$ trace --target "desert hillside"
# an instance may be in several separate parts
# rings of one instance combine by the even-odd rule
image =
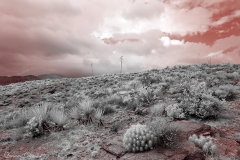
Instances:
[[[0,159],[87,159],[94,159],[105,160],[109,159],[132,160],[136,159],[167,160],[217,159],[221,160],[232,159],[240,159],[240,64],[219,64],[213,65],[203,64],[201,65],[177,66],[160,70],[155,69],[143,72],[123,74],[108,74],[97,76],[78,78],[44,79],[40,80],[36,78],[29,81],[0,86]]]

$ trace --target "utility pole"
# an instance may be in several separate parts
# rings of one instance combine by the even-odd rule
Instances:
[[[199,54],[201,53],[198,53],[198,65],[199,63]]]
[[[120,57],[121,65],[121,74],[122,72],[122,66],[123,56]]]
[[[92,77],[93,75],[93,64],[91,62],[92,73]]]

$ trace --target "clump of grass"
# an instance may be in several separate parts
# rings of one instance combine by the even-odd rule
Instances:
[[[49,115],[50,103],[40,103],[30,108],[29,113],[29,117],[31,117],[29,121],[28,120],[26,128],[30,133],[31,131],[32,137],[37,137],[42,135],[46,132],[49,131],[49,124],[47,122]]]
[[[95,111],[93,107],[93,102],[89,99],[87,98],[84,100],[80,103],[79,103],[78,107],[79,107],[85,117],[85,119],[81,121],[83,121],[83,123],[87,124],[92,122],[92,115],[94,112]]]
[[[104,111],[103,109],[98,108],[97,110],[96,108],[95,117],[99,122],[98,123],[99,126],[103,126],[102,118]]]
[[[83,115],[80,110],[79,107],[74,107],[70,110],[70,114],[69,112],[71,118],[75,119],[76,120],[80,123],[81,119],[82,121]]]
[[[51,118],[56,125],[57,125],[58,129],[63,130],[64,130],[63,126],[67,123],[68,119],[67,115],[65,115],[63,111],[58,110],[58,109],[55,108],[53,109],[49,112],[50,119]]]
[[[39,124],[46,123],[47,119],[48,119],[48,115],[49,105],[48,103],[40,103],[40,104],[33,106],[35,107],[30,108],[30,113],[31,117],[36,117],[36,121],[37,120]]]

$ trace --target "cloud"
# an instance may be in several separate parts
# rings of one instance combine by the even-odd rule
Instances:
[[[136,1],[130,5],[125,9],[124,9],[122,14],[124,18],[132,20],[141,19],[148,19],[148,20],[153,18],[154,17],[159,17],[164,10],[164,4],[161,2],[157,0],[154,0],[146,2],[142,1]]]
[[[123,56],[123,70],[129,72],[135,72],[153,68],[160,68],[180,64],[198,63],[207,61],[206,56],[220,51],[224,53],[216,62],[227,60],[233,62],[239,62],[240,43],[240,22],[239,0],[231,0],[227,1],[223,0],[200,0],[196,1],[188,0],[153,0],[149,1],[121,0],[113,0],[109,1],[105,0],[98,1],[80,0],[71,0],[67,1],[61,0],[37,0],[33,1],[29,0],[8,0],[0,2],[0,70],[0,75],[26,75],[31,74],[35,75],[56,73],[74,77],[87,75],[91,75],[91,63],[94,68],[94,73],[98,74],[107,73],[115,73],[119,72],[120,66],[120,56]]]
[[[223,51],[223,55],[224,54],[230,53],[239,48],[240,50],[240,47],[236,46],[235,46],[228,48]]]
[[[6,16],[10,16],[23,19],[32,19],[39,18],[41,19],[51,17],[53,18],[62,17],[76,16],[81,14],[81,9],[80,4],[78,1],[74,0],[69,1],[65,1],[59,0],[61,1],[55,0],[49,1],[45,0],[37,1],[25,0],[21,0],[21,2],[17,0],[10,0],[8,1],[3,1],[0,3],[0,7],[1,13],[2,14]]]
[[[185,9],[175,10],[169,6],[166,8],[166,12],[164,12],[161,16],[161,20],[160,29],[164,32],[172,34],[176,34],[179,35],[184,36],[188,34],[195,34],[198,32],[203,33],[207,31],[208,30],[208,26],[210,23],[210,18],[211,14],[207,9],[200,7],[196,7],[192,9]],[[197,16],[197,21],[196,19]]]
[[[184,44],[184,41],[174,40],[172,40],[168,37],[163,36],[163,37],[160,38],[160,39],[163,43],[165,47],[169,47],[171,45],[180,45]]]

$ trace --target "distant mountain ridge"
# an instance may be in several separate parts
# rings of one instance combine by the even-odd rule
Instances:
[[[41,79],[56,79],[67,78],[69,78],[61,75],[55,74],[45,74],[43,75],[36,76]]]
[[[35,75],[19,76],[10,76],[12,77],[4,76],[0,76],[0,85],[7,85],[12,83],[16,83],[28,81],[40,80],[47,79],[55,79],[68,78],[61,75],[53,74],[44,74],[46,75],[33,76]]]

